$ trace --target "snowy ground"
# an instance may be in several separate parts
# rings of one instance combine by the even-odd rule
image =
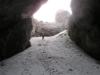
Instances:
[[[3,61],[3,65],[0,66],[0,75],[100,75],[100,65],[95,62],[96,61],[92,59],[79,50],[69,38],[67,34],[67,32],[66,30],[54,36],[50,37],[45,37],[42,41],[42,38],[41,37],[35,38],[33,38],[30,40],[32,44],[32,47],[29,48],[23,52],[18,54],[7,60]],[[2,62],[1,63],[2,65]]]

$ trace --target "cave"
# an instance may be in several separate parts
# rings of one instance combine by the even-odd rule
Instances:
[[[100,73],[100,50],[99,52],[100,46],[99,47],[100,41],[100,30],[99,26],[100,6],[100,1],[98,0],[71,0],[71,13],[64,10],[59,10],[55,18],[55,22],[51,22],[39,20],[36,19],[34,15],[39,11],[39,9],[49,1],[45,0],[0,0],[0,51],[0,75],[68,75],[66,74],[75,75],[99,75]],[[65,26],[56,27],[56,23]],[[59,15],[63,12],[63,16]],[[53,29],[52,26],[50,30],[50,26],[53,25]],[[45,18],[46,16],[49,13],[45,14]],[[38,26],[37,25],[37,24],[41,24]],[[39,14],[43,12],[39,12]],[[66,20],[67,22],[63,21]],[[56,7],[56,2],[55,5]],[[39,26],[40,26],[40,30],[39,27]]]
[[[53,0],[49,0],[49,1],[46,0],[29,0],[29,1],[17,1],[17,0],[10,1],[10,0],[4,1],[2,0],[0,1],[0,4],[1,4],[1,9],[0,9],[0,19],[2,20],[0,22],[1,23],[1,33],[2,35],[0,35],[1,39],[0,39],[0,49],[1,49],[1,52],[0,52],[0,61],[4,60],[5,59],[9,58],[10,57],[19,53],[28,48],[31,47],[31,45],[29,40],[31,39],[31,37],[45,37],[45,36],[52,36],[55,35],[60,32],[66,29],[67,22],[65,23],[63,22],[64,21],[64,18],[62,17],[62,13],[64,13],[65,15],[63,15],[63,16],[65,16],[66,20],[69,18],[70,14],[69,12],[71,12],[71,9],[69,8],[70,7],[69,5],[70,5],[70,0],[68,1],[69,4],[67,4],[67,8],[69,10],[69,12],[65,10],[66,8],[65,8],[65,2],[66,2],[66,0],[63,0],[63,1],[59,0],[60,2],[57,2],[56,0],[54,1]],[[55,12],[57,12],[58,11],[58,8],[59,8],[59,11],[61,11],[61,12],[58,12],[58,15],[55,17],[58,19],[57,21],[59,21],[57,22],[59,26],[58,27],[56,26],[57,24],[53,22],[48,22],[48,21],[39,21],[35,19],[33,16],[37,13],[37,11],[39,11],[40,8],[45,4],[48,2],[50,3],[51,2],[52,4],[50,5],[48,4],[49,5],[49,8],[46,8],[47,11],[44,10],[42,10],[46,12],[44,16],[47,16],[48,18],[50,18],[50,16],[49,17],[47,15],[49,14],[53,14],[52,11],[54,12],[55,15],[51,16],[54,17],[56,15]],[[57,17],[58,15],[61,15],[61,17],[63,18],[63,20],[62,19],[60,20],[60,16],[59,17]],[[50,11],[48,10],[47,9],[49,9],[49,8],[52,9],[54,8],[54,10],[50,10]],[[55,18],[52,18],[48,20],[52,20],[55,19]],[[57,6],[55,7],[55,2],[56,2]],[[37,14],[37,15],[41,14],[42,12],[39,12],[39,14]],[[62,7],[61,5],[63,5]],[[47,7],[46,5],[45,7]],[[50,8],[52,6],[52,8]],[[49,11],[48,13],[47,11]],[[46,13],[48,14],[46,15]],[[62,24],[63,26],[61,26]],[[48,27],[51,26],[51,27]]]

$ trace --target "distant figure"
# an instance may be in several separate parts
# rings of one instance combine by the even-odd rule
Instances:
[[[42,31],[41,36],[42,36],[42,40],[44,40],[45,35],[44,34]]]

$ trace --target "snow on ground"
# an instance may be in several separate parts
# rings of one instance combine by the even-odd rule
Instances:
[[[30,40],[33,46],[24,51],[2,62],[1,61],[0,71],[0,75],[100,75],[100,65],[96,63],[96,61],[92,59],[79,50],[79,48],[74,45],[74,44],[69,38],[66,30],[54,36],[50,37],[45,37],[42,41],[42,38],[40,37],[35,37]]]

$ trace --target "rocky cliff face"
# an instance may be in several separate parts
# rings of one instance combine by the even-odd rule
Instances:
[[[99,11],[100,7],[100,1],[98,0],[72,0],[71,6],[72,8],[72,13],[73,13],[70,19],[69,24],[69,35],[72,40],[88,54],[94,58],[100,60],[100,9]]]
[[[0,0],[0,61],[18,53],[24,50],[30,46],[30,42],[29,42],[31,35],[32,25],[31,20],[31,16],[38,10],[41,5],[47,1],[48,0]]]

